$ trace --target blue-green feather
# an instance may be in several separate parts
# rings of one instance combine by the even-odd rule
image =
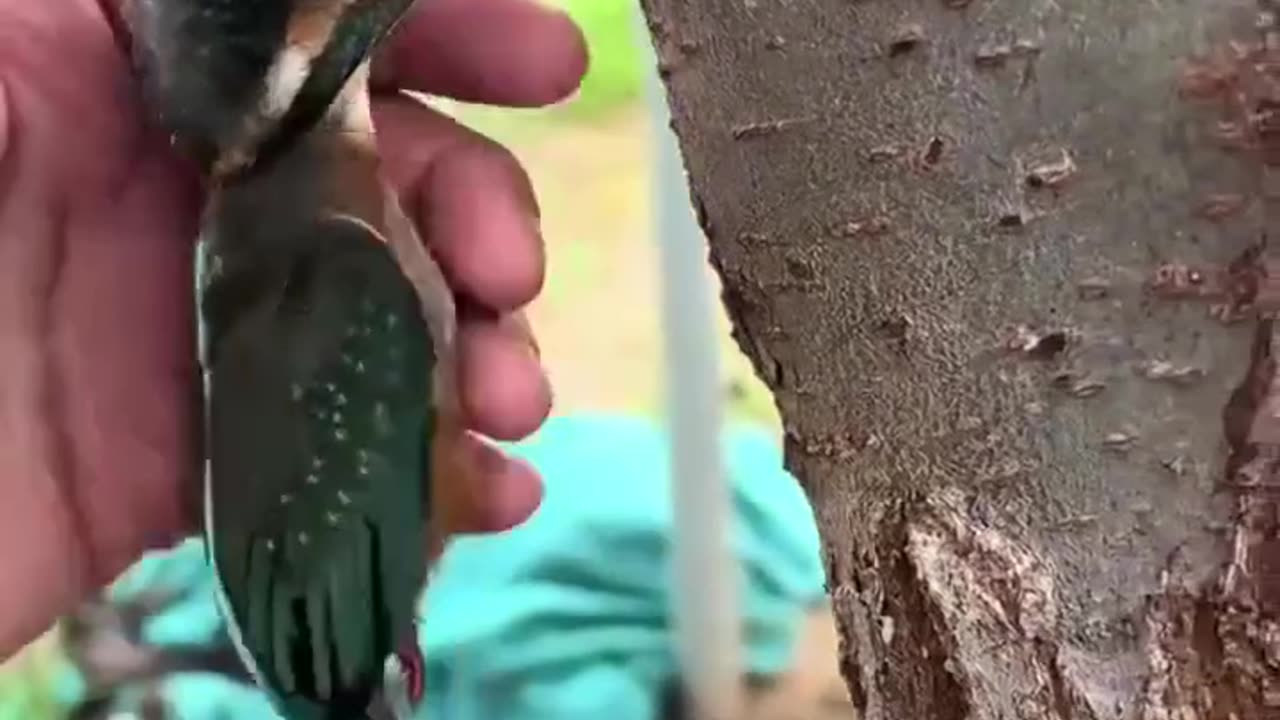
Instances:
[[[248,251],[242,243],[219,244],[216,232],[210,237],[206,261],[219,270],[204,286],[202,305],[207,324],[209,492],[212,557],[242,647],[290,720],[347,719],[362,711],[380,688],[385,660],[412,631],[415,602],[426,575],[425,541],[432,407],[430,402],[432,346],[416,294],[384,244],[357,221],[335,220],[305,228],[306,242],[283,243],[272,252]]]

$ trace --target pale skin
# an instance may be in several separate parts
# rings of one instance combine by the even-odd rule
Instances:
[[[184,489],[194,466],[195,357],[192,352],[191,255],[201,191],[196,176],[144,122],[121,43],[113,0],[0,0],[0,589],[0,659],[10,656],[151,548],[162,548],[197,530]],[[536,203],[525,172],[506,150],[419,104],[393,94],[395,89],[416,90],[476,102],[525,107],[554,103],[574,92],[587,64],[582,37],[567,16],[529,0],[431,0],[419,3],[376,60],[374,116],[387,177],[398,190],[466,311],[459,326],[460,399],[469,430],[467,449],[485,472],[460,494],[464,506],[451,513],[454,533],[495,532],[519,524],[541,499],[541,482],[532,467],[499,453],[480,437],[516,440],[536,430],[550,410],[551,392],[522,310],[543,284],[544,260]]]

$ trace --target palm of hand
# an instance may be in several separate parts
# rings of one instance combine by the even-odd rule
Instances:
[[[184,477],[194,430],[184,395],[192,386],[190,260],[197,196],[195,178],[183,171],[162,140],[144,129],[124,58],[95,5],[81,2],[58,14],[28,3],[15,11],[17,23],[6,22],[0,57],[3,87],[3,186],[0,190],[0,328],[5,329],[0,374],[4,379],[4,440],[0,442],[0,540],[12,558],[5,580],[41,577],[57,567],[62,576],[43,603],[62,605],[112,576],[140,548],[170,539],[182,527],[176,478]],[[10,608],[8,598],[0,606],[0,617],[28,616],[26,605]],[[14,631],[24,635],[36,629],[25,624]]]

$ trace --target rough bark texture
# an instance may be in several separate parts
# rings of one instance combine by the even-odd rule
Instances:
[[[774,391],[785,423],[788,465],[806,486],[818,516],[842,638],[842,670],[865,720],[1058,720],[1243,720],[1280,717],[1280,325],[1280,252],[1266,243],[1280,228],[1280,29],[1273,0],[644,0],[697,206],[740,343]]]

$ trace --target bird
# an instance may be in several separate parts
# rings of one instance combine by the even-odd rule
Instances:
[[[287,720],[338,720],[405,715],[423,692],[415,610],[443,531],[436,519],[451,487],[465,480],[453,352],[457,312],[444,278],[379,170],[368,83],[371,54],[412,6],[414,0],[130,0],[125,10],[142,97],[177,149],[196,162],[209,187],[201,218],[194,277],[203,383],[203,530],[220,606],[238,657]]]

